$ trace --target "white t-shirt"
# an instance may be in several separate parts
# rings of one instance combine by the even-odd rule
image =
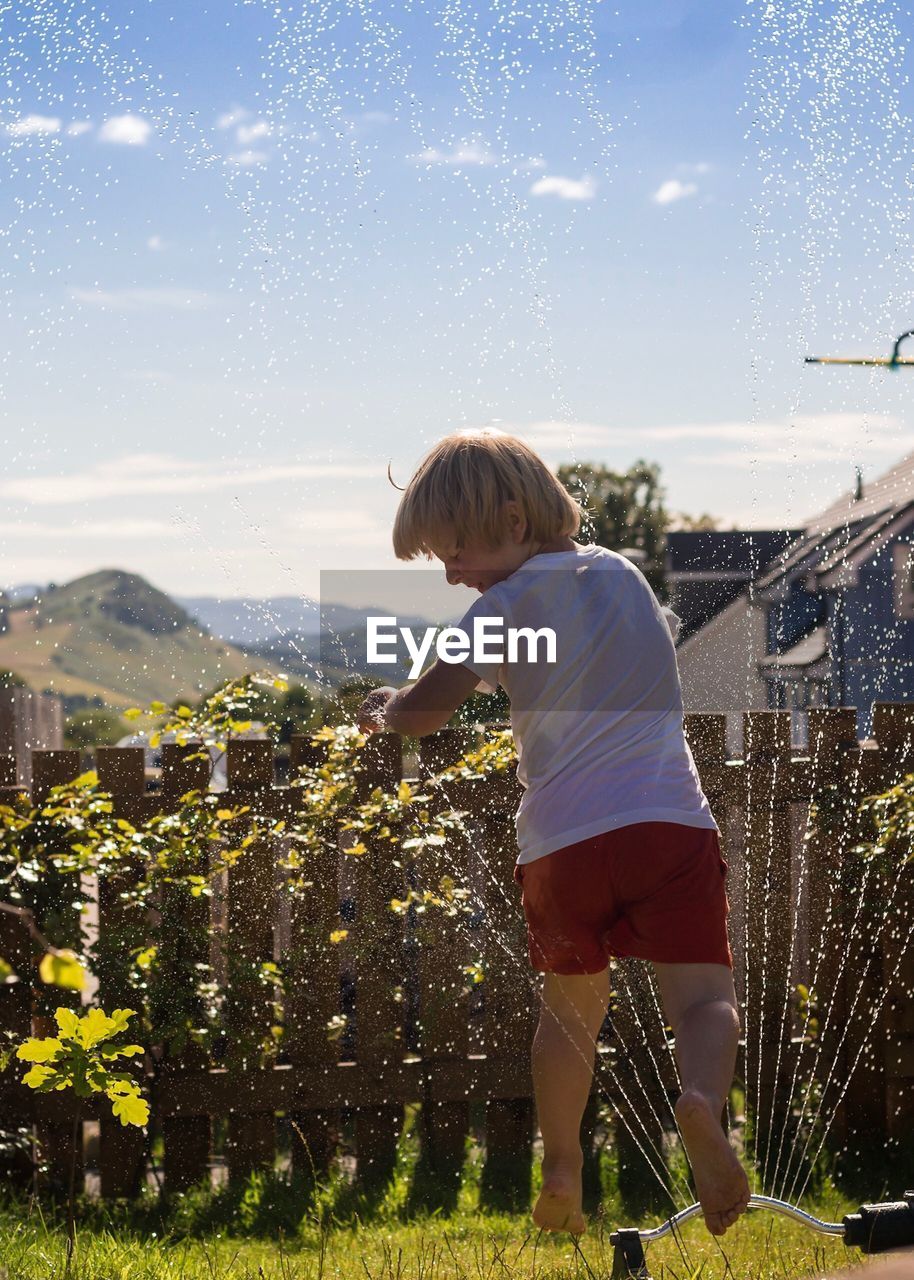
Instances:
[[[517,779],[525,789],[515,818],[520,863],[531,862],[560,848],[624,825],[648,821],[663,821],[719,830],[705,797],[683,729],[683,703],[673,640],[680,619],[670,610],[662,608],[646,578],[634,563],[614,551],[592,544],[571,551],[534,555],[505,579],[482,592],[457,625],[472,635],[474,618],[498,618],[502,627],[552,628],[556,633],[555,663],[548,662],[545,640],[539,642],[537,661],[531,661],[524,641],[519,642],[517,661],[463,661],[481,679],[478,688],[491,693],[501,683],[511,701],[511,720],[518,760]],[[487,642],[489,650],[507,659],[509,651],[494,626]]]

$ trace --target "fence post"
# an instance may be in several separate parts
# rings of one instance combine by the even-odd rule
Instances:
[[[230,1072],[239,1072],[235,1105],[230,1109],[226,1152],[230,1183],[242,1182],[255,1168],[272,1168],[275,1160],[275,1116],[272,1110],[259,1110],[256,1105],[260,1079],[260,1048],[273,1022],[269,987],[260,979],[259,966],[274,959],[274,927],[276,915],[275,874],[272,838],[259,838],[241,852],[228,871],[227,983],[225,1024],[228,1039],[226,1061]],[[239,833],[244,833],[252,820],[262,816],[271,799],[273,780],[272,742],[235,739],[228,742],[228,790],[225,797],[232,804],[248,804],[251,811],[237,820]]]
[[[17,980],[0,983],[0,1037],[9,1037],[13,1046],[21,1043],[31,1035],[31,992],[33,976],[34,946],[24,922],[16,916],[0,912],[0,956],[10,965]],[[0,1157],[0,1181],[17,1191],[25,1190],[32,1181],[32,1163],[31,1156],[33,1111],[28,1101],[14,1097],[21,1076],[20,1065],[15,1059],[7,1071],[0,1074],[0,1143],[3,1147]],[[16,785],[16,757],[4,754],[0,759],[0,804],[10,803],[24,790]]]
[[[490,1089],[500,1077],[509,1082],[510,1092],[500,1088],[486,1103],[486,1153],[481,1190],[484,1202],[491,1209],[521,1211],[529,1208],[535,1111],[530,1070],[531,1045],[538,1015],[541,980],[529,963],[520,888],[512,881],[518,852],[513,812],[521,793],[515,782],[507,796],[498,796],[493,805],[488,793],[503,785],[494,777],[478,788],[478,800],[474,809],[479,846],[487,870],[484,980],[486,1051]]]
[[[400,1040],[401,1022],[394,988],[403,968],[402,921],[390,908],[391,899],[403,895],[403,882],[396,845],[369,837],[364,842],[368,851],[357,858],[357,876],[355,1036],[357,1060],[363,1077],[375,1086],[385,1080],[398,1089],[402,1082],[403,1047]],[[357,1175],[361,1185],[374,1189],[385,1183],[393,1172],[403,1117],[403,1105],[401,1100],[355,1108]],[[402,777],[402,737],[386,732],[372,735],[363,747],[363,773],[359,775],[358,801],[366,800],[372,788],[395,789]]]
[[[464,1161],[466,1139],[469,1129],[469,1099],[437,1098],[441,1074],[436,1068],[454,1064],[466,1070],[468,1050],[468,982],[465,970],[469,957],[466,914],[445,918],[437,907],[416,915],[414,926],[420,1043],[423,1074],[423,1097],[421,1115],[422,1152],[415,1172],[414,1197],[449,1206],[455,1205]],[[424,848],[414,865],[414,889],[438,892],[442,877],[450,877],[459,888],[467,885],[469,868],[466,837],[454,832],[444,846]],[[419,740],[419,791],[424,779],[454,763],[477,742],[476,731],[446,728]]]
[[[745,1054],[747,1116],[751,1116],[755,1160],[764,1185],[775,1167],[769,1163],[781,1146],[781,1128],[790,1118],[789,1084],[793,1077],[791,987],[793,953],[792,911],[793,901],[790,798],[792,781],[790,711],[744,711],[743,805],[749,821],[746,831],[745,872],[747,941],[746,968]]]
[[[914,1095],[911,1090],[911,1033],[914,1023],[910,1010],[914,976],[911,945],[905,946],[911,929],[914,894],[910,864],[904,862],[911,854],[910,840],[903,836],[887,851],[890,861],[880,877],[879,896],[870,898],[866,936],[851,941],[857,963],[866,964],[860,1000],[849,1026],[854,1056],[861,1050],[857,1070],[849,1083],[848,1114],[849,1142],[856,1140],[869,1152],[874,1142],[892,1142],[893,1148],[910,1147],[911,1124],[914,1119]],[[900,785],[908,771],[914,770],[914,704],[877,702],[873,703],[873,735],[878,745],[880,792]]]
[[[121,891],[136,884],[139,869],[131,860],[119,874],[96,877],[98,908],[98,937],[101,954],[108,960],[99,974],[98,1000],[107,1011],[116,1007],[131,1007],[137,996],[127,982],[131,945],[141,945],[145,939],[144,918],[137,919],[137,907],[124,907],[120,898]],[[100,1120],[100,1176],[102,1197],[134,1197],[139,1191],[143,1175],[145,1139],[143,1131],[133,1126],[123,1126],[112,1114],[109,1106],[102,1105]],[[145,792],[144,747],[99,746],[96,750],[96,766],[100,786],[111,793],[115,814],[135,824],[142,821],[142,798]],[[144,1059],[139,1059],[138,1064],[142,1076]]]
[[[163,992],[186,987],[197,966],[211,963],[211,902],[207,896],[192,897],[184,887],[165,884],[158,903],[162,923],[163,949],[157,958]],[[168,1198],[201,1182],[207,1176],[210,1156],[212,1120],[206,1109],[209,1099],[201,1090],[201,1114],[162,1115],[160,1120],[164,1149],[164,1192]],[[207,792],[211,765],[206,758],[191,759],[203,748],[199,740],[185,744],[167,743],[162,746],[162,795],[164,812],[176,810],[181,796],[191,791]],[[199,1045],[188,1038],[179,1053],[162,1046],[159,1073],[163,1083],[183,1072],[204,1072],[207,1058]],[[209,871],[206,851],[201,851],[186,863],[186,873],[206,876]],[[201,1025],[203,1014],[198,1002],[191,1000],[191,1012],[195,1025]]]
[[[50,871],[42,885],[44,906],[37,923],[53,945],[81,950],[80,917],[74,906],[78,893],[78,883],[73,874]],[[74,1121],[39,1119],[36,1127],[40,1154],[39,1181],[56,1194],[66,1194],[74,1151]],[[73,780],[80,774],[80,756],[77,750],[34,749],[32,753],[32,799],[35,804],[43,803],[52,788]],[[52,1010],[59,1006],[71,1007],[78,1015],[81,1010],[80,993],[38,983],[33,1020],[33,1034],[38,1037],[53,1036],[58,1032]],[[82,1190],[84,1174],[83,1143],[83,1127],[81,1119],[75,1126],[75,1189]],[[74,1111],[79,1104],[75,1098],[71,1100]]]
[[[328,1036],[328,1023],[340,1011],[340,968],[338,948],[330,942],[330,933],[340,925],[339,876],[339,854],[336,842],[312,857],[303,874],[311,886],[306,896],[300,891],[288,898],[288,956],[282,965],[286,974],[284,1056],[291,1062],[299,1080],[339,1079],[338,1044]],[[319,1179],[327,1173],[337,1139],[338,1110],[291,1110],[290,1117],[293,1171],[307,1180]],[[292,735],[289,779],[291,783],[303,765],[317,765],[327,756],[325,744],[312,744],[306,735]],[[297,788],[290,788],[287,795],[294,802]]]
[[[809,989],[816,1006],[817,1032],[801,1050],[804,1061],[810,1061],[809,1071],[801,1073],[803,1079],[814,1077],[819,1087],[829,1086],[835,1096],[845,1083],[846,1054],[841,1042],[845,1031],[844,968],[847,962],[846,935],[846,912],[855,905],[846,892],[846,844],[851,833],[833,830],[825,812],[807,831],[804,852],[808,892],[807,930],[810,956]],[[856,707],[822,708],[808,710],[808,747],[810,758],[810,800],[823,805],[827,797],[854,790],[860,766]],[[833,1149],[847,1140],[843,1101],[836,1109],[828,1145]],[[812,1119],[820,1104],[811,1097],[806,1104],[806,1113]],[[806,1021],[804,1017],[800,1024],[801,1032]]]

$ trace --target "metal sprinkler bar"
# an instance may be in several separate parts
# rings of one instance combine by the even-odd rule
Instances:
[[[805,363],[812,364],[839,365],[856,365],[894,369],[900,366],[909,366],[914,365],[914,358],[899,358],[899,351],[901,344],[905,339],[914,336],[914,330],[909,330],[902,334],[896,339],[891,356],[886,358],[805,357]]]
[[[842,1238],[846,1245],[859,1248],[863,1253],[871,1254],[914,1244],[914,1191],[906,1191],[902,1201],[862,1205],[856,1213],[846,1215],[840,1223],[825,1222],[786,1202],[763,1195],[751,1195],[748,1209],[764,1209],[796,1220],[817,1233]],[[641,1231],[635,1228],[622,1228],[611,1234],[610,1242],[614,1247],[612,1280],[650,1280],[644,1253],[644,1245],[660,1239],[674,1231],[676,1227],[701,1213],[701,1205],[696,1203],[678,1212],[658,1227]]]

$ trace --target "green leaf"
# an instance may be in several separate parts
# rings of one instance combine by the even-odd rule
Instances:
[[[30,1038],[17,1048],[16,1057],[22,1060],[37,1063],[48,1062],[53,1060],[58,1052],[62,1051],[63,1047],[60,1041],[55,1038]]]
[[[68,950],[62,950],[56,954],[48,952],[43,956],[39,966],[39,973],[42,981],[48,984],[74,990],[82,990],[85,980],[85,971],[76,954]]]
[[[4,982],[14,974],[14,971],[11,965],[0,955],[0,982]]]

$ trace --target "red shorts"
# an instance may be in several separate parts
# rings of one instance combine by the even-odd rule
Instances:
[[[717,830],[661,821],[649,821],[626,825],[572,844],[533,861],[515,866],[514,881],[521,885],[530,962],[537,971],[566,974],[602,972],[611,957],[636,957],[660,963],[710,963],[733,966],[727,928],[729,905],[724,884],[729,866],[722,857]]]

